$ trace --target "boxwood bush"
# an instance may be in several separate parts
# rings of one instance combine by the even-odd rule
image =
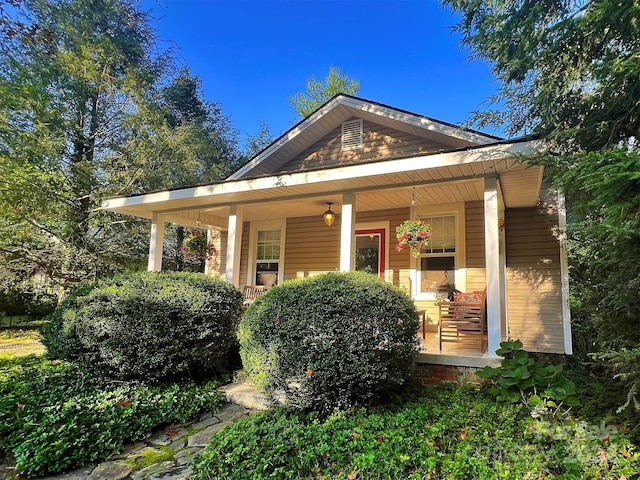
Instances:
[[[58,358],[76,362],[95,374],[105,377],[122,380],[142,380],[153,381],[186,377],[197,377],[209,372],[237,341],[237,327],[242,311],[242,297],[240,292],[228,282],[207,277],[201,274],[172,272],[162,273],[148,273],[144,272],[118,276],[83,289],[73,295],[55,311],[43,333],[50,358]]]
[[[412,373],[417,347],[418,314],[410,298],[402,291],[370,274],[351,272],[347,273],[333,273],[287,282],[272,288],[247,310],[240,325],[240,352],[245,370],[252,381],[274,402],[296,409],[328,410],[367,404],[380,400],[406,383]]]

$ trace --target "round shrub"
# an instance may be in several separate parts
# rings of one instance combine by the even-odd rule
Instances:
[[[168,272],[164,273],[137,273],[119,276],[100,282],[73,295],[54,312],[52,320],[44,333],[44,341],[51,357],[75,361],[94,374],[121,380],[159,380],[198,376],[211,370],[237,341],[236,337],[238,322],[242,313],[242,295],[234,286],[226,281],[207,277],[201,274]]]
[[[296,409],[328,410],[374,403],[395,391],[411,377],[418,344],[417,333],[419,318],[415,307],[410,298],[401,290],[370,274],[350,272],[328,274],[285,282],[272,288],[249,307],[240,323],[240,352],[244,367],[250,379],[274,402]]]
[[[47,356],[52,359],[77,360],[81,349],[73,332],[74,322],[64,320],[73,316],[75,311],[79,308],[78,299],[90,293],[96,286],[95,284],[90,284],[80,287],[64,299],[52,313],[47,318],[47,322],[42,326],[43,342],[47,348]]]

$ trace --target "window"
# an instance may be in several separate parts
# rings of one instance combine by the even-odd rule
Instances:
[[[251,226],[250,235],[249,270],[247,277],[247,285],[263,285],[267,287],[271,287],[279,283],[283,280],[284,258],[284,221],[269,222],[252,222]]]
[[[278,279],[280,255],[280,247],[281,231],[279,230],[258,230],[257,235],[256,268],[256,272],[255,285],[263,285],[270,287],[278,283]]]
[[[432,234],[429,244],[422,248],[419,261],[420,281],[420,292],[424,293],[445,295],[455,286],[457,242],[456,225],[456,215],[444,215],[442,216],[422,217],[421,219],[431,224]]]
[[[357,119],[342,123],[342,151],[360,149],[363,147],[363,123],[362,119]]]

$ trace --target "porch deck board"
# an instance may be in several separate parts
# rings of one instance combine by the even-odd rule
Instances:
[[[434,332],[426,332],[426,339],[422,339],[420,330],[419,340],[421,340],[420,351],[422,353],[444,354],[471,357],[475,356],[482,357],[485,355],[478,346],[477,336],[468,342],[463,341],[457,342],[443,342],[441,351],[438,333]],[[487,339],[486,334],[485,333],[482,340],[486,346]]]

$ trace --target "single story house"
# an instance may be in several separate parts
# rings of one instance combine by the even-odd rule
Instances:
[[[528,351],[569,354],[572,350],[568,298],[568,274],[563,234],[565,215],[562,199],[543,183],[543,166],[527,164],[526,159],[545,149],[541,141],[521,139],[510,141],[353,96],[342,94],[335,96],[272,143],[224,181],[214,184],[104,199],[102,209],[152,220],[148,267],[151,272],[161,270],[164,225],[168,222],[208,229],[211,240],[217,243],[217,256],[207,263],[208,274],[221,276],[241,288],[250,285],[268,285],[329,271],[365,270],[407,290],[424,318],[420,334],[424,348],[417,361],[428,364],[476,367],[495,362],[498,344],[507,338],[520,339]],[[453,288],[461,292],[485,291],[486,319],[480,348],[461,342],[438,343],[439,301]],[[408,249],[396,251],[396,227],[413,215],[431,224],[432,240],[414,257]],[[336,220],[329,226],[322,215],[330,209]]]

